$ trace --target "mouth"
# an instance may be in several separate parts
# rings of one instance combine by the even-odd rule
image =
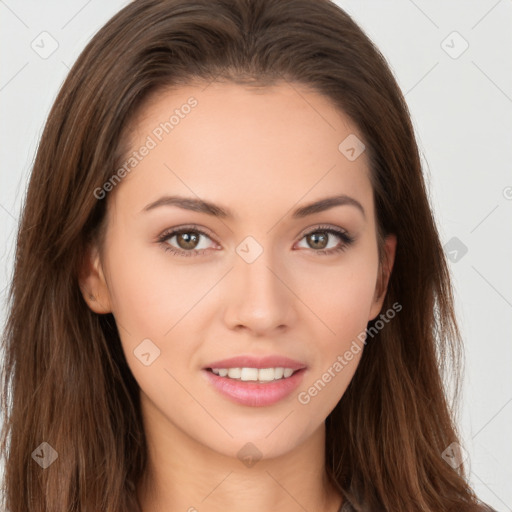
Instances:
[[[218,367],[203,368],[202,373],[210,386],[224,398],[235,404],[253,407],[261,407],[270,406],[281,402],[285,403],[299,386],[303,380],[306,368],[293,369],[285,367],[269,367],[265,368],[241,367],[222,368]]]

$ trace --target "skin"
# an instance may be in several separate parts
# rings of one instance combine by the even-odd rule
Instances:
[[[105,198],[108,202],[106,243],[102,251],[92,246],[80,286],[90,308],[98,314],[114,313],[127,361],[140,387],[142,411],[149,450],[149,469],[138,493],[144,512],[209,511],[243,510],[247,512],[317,510],[336,512],[343,498],[327,480],[324,468],[325,420],[345,391],[360,361],[361,351],[307,404],[299,403],[297,395],[315,383],[381,311],[397,245],[394,234],[385,239],[386,266],[379,263],[374,205],[366,153],[350,162],[337,148],[349,134],[359,134],[357,127],[324,96],[296,84],[280,83],[272,87],[254,88],[229,83],[185,86],[155,95],[135,120],[129,138],[132,150],[139,148],[155,128],[193,95],[199,103]],[[279,354],[304,362],[307,366],[300,389],[274,405],[259,408],[237,404],[215,391],[201,370],[211,361],[244,354],[258,355]],[[225,219],[168,205],[140,213],[145,206],[166,194],[205,199],[233,211],[234,218]],[[314,232],[319,224],[346,230],[355,240],[343,250],[332,254],[317,254],[320,246],[303,232]],[[165,245],[192,252],[193,244],[176,236],[160,243],[156,239],[167,230],[192,223],[208,233],[196,245],[208,251],[191,257],[164,251]],[[337,194],[346,194],[362,204],[364,214],[355,206],[344,204],[297,220],[290,215],[295,208]],[[148,337],[160,349],[160,355],[147,367],[133,354],[137,346]],[[235,250],[249,234],[264,250],[256,260],[248,264]],[[249,468],[236,455],[249,442],[262,454],[262,458]],[[316,229],[328,239],[328,249],[344,244],[342,239]]]

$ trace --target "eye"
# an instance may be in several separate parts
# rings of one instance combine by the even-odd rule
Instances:
[[[334,228],[330,226],[318,226],[303,235],[301,240],[305,239],[306,243],[310,246],[308,248],[313,249],[315,253],[322,254],[333,254],[345,250],[354,242],[354,238],[349,235],[346,231],[338,228]]]
[[[157,240],[165,251],[169,251],[174,254],[187,257],[192,256],[202,255],[210,249],[218,250],[219,246],[212,239],[208,233],[196,226],[192,225],[175,228],[165,231]],[[305,240],[308,246],[301,248],[311,249],[314,253],[326,255],[333,254],[347,249],[355,240],[343,229],[330,226],[318,226],[302,235],[301,240]]]
[[[213,242],[209,235],[195,226],[191,226],[189,227],[182,227],[178,229],[173,229],[165,232],[158,238],[158,242],[163,246],[164,250],[169,251],[175,254],[183,256],[194,256],[200,254],[202,254],[208,250]]]

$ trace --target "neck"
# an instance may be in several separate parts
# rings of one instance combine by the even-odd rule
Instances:
[[[264,510],[279,510],[283,512],[296,512],[306,510],[321,510],[327,512],[337,512],[343,499],[329,479],[325,470],[325,428],[324,424],[301,444],[289,452],[270,459],[263,457],[253,464],[244,464],[241,460],[221,454],[198,442],[169,422],[164,423],[148,421],[145,426],[148,449],[148,463],[145,475],[138,488],[138,496],[142,512],[223,512],[227,510],[243,510],[247,512],[260,512]]]

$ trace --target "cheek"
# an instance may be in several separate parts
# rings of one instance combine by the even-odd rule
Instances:
[[[375,283],[374,279],[369,278],[373,273],[363,274],[355,274],[355,272],[338,283],[330,284],[329,300],[325,299],[325,311],[327,311],[329,320],[333,326],[332,328],[337,334],[341,342],[345,340],[347,335],[354,335],[355,331],[360,331],[366,327],[368,321],[371,305],[374,299]]]
[[[316,325],[314,329],[316,342],[313,370],[304,390],[306,394],[302,403],[321,393],[323,399],[314,401],[313,407],[321,408],[321,414],[326,415],[330,412],[345,391],[357,368],[364,348],[364,337],[374,297],[378,268],[377,251],[369,247],[349,255],[338,265],[323,269],[310,284],[308,292],[314,311],[323,322],[313,319]]]
[[[192,265],[186,270],[169,264],[169,255],[162,249],[155,247],[149,249],[141,244],[132,243],[127,239],[113,239],[108,261],[109,275],[109,290],[112,300],[112,307],[126,360],[143,393],[154,401],[163,400],[162,405],[165,409],[165,401],[169,399],[169,393],[173,394],[173,402],[178,408],[191,406],[190,397],[180,392],[179,387],[173,379],[172,374],[181,381],[188,370],[186,364],[195,350],[193,331],[190,321],[194,314],[194,307],[212,284],[208,279],[203,283],[193,276]]]
[[[197,265],[179,265],[171,263],[172,255],[155,245],[149,248],[140,243],[131,242],[127,236],[112,239],[108,262],[109,274],[109,289],[113,303],[112,308],[128,364],[144,391],[151,395],[151,386],[156,386],[154,392],[164,383],[169,384],[169,376],[163,369],[168,369],[181,378],[188,372],[188,365],[201,340],[203,318],[210,302],[204,299],[215,286],[224,270],[205,265],[202,269]],[[157,355],[150,366],[144,366],[138,355],[149,352],[151,360]]]
[[[129,239],[120,237],[113,241],[109,262],[109,288],[113,303],[114,316],[136,337],[152,337],[161,338],[172,328],[173,324],[198,302],[202,295],[214,281],[212,276],[200,281],[198,279],[198,272],[193,270],[193,266],[174,266],[170,264],[172,256],[155,244],[149,248],[140,243],[130,243]]]
[[[317,323],[314,329],[316,333],[315,351],[312,355],[313,364],[309,375],[297,396],[298,403],[304,407],[303,411],[311,417],[327,418],[345,392],[353,377],[361,358],[364,347],[364,337],[374,296],[376,273],[376,266],[359,260],[358,264],[342,267],[335,272],[331,271],[328,279],[318,280],[310,287],[310,295],[314,309],[322,321],[312,320]]]
[[[374,298],[378,267],[377,260],[371,253],[354,253],[338,264],[327,267],[318,266],[314,275],[309,273],[310,278],[302,285],[304,291],[301,295],[308,298],[307,303],[311,304],[311,308],[336,335],[331,338],[341,341],[348,335],[365,328],[369,319],[370,311]]]

